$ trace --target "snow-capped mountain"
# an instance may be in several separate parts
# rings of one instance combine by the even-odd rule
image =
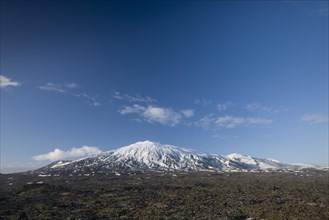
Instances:
[[[58,161],[31,172],[45,174],[76,174],[99,173],[143,171],[149,170],[158,171],[245,171],[261,171],[287,169],[296,170],[308,167],[307,166],[295,165],[283,163],[272,159],[263,159],[246,156],[239,154],[230,154],[226,156],[202,153],[195,151],[170,145],[164,145],[149,141],[143,141],[110,151],[98,154],[94,156],[73,161]]]

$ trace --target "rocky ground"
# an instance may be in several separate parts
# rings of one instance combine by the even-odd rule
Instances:
[[[42,177],[33,175],[15,174],[1,175],[0,202],[0,219],[231,219],[235,220],[248,218],[257,219],[329,219],[329,180],[328,171],[313,171],[289,173],[150,173],[130,175],[124,174],[118,175],[114,174],[93,176],[60,176]]]

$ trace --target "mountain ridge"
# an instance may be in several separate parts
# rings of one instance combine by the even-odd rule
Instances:
[[[162,144],[146,140],[138,142],[116,149],[104,152],[93,156],[71,161],[65,161],[65,160],[54,162],[46,166],[30,172],[34,173],[38,173],[43,175],[62,174],[79,175],[83,174],[112,173],[126,173],[152,171],[182,171],[186,172],[197,171],[228,172],[260,172],[280,170],[299,170],[307,168],[317,168],[319,166],[303,164],[299,165],[284,163],[277,160],[258,158],[235,153],[229,154],[225,156],[214,154],[208,154],[189,149],[166,144]]]

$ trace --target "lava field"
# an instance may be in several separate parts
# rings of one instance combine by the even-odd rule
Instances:
[[[329,219],[329,180],[328,171],[309,170],[302,172],[296,172],[280,173],[276,172],[262,173],[246,173],[174,172],[152,172],[128,174],[120,174],[116,173],[104,175],[84,176],[51,176],[43,177],[36,175],[22,174],[1,174],[0,203],[0,219],[218,219],[251,219],[255,220],[260,219]]]

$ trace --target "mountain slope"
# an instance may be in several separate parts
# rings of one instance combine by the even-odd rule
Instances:
[[[263,159],[246,156],[239,154],[231,154],[226,156],[206,154],[191,150],[170,145],[164,145],[148,141],[143,141],[110,151],[99,154],[94,156],[73,161],[58,161],[31,172],[45,174],[70,174],[74,175],[79,174],[105,173],[114,172],[143,172],[147,170],[160,171],[258,171],[286,169],[298,170],[306,166],[293,165],[284,163],[270,159]]]

